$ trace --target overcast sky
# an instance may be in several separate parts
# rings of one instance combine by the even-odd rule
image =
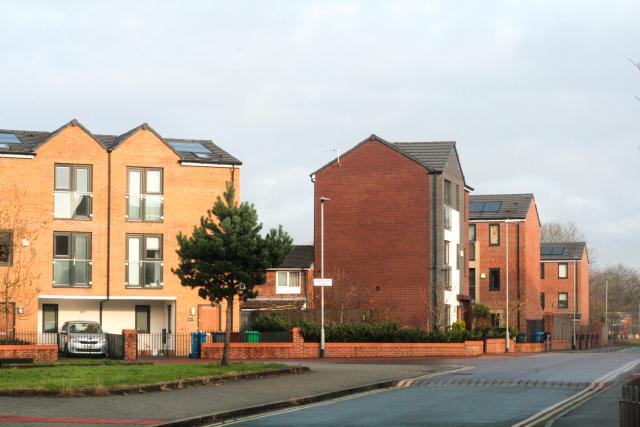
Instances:
[[[146,121],[165,137],[209,138],[243,161],[241,199],[255,203],[266,228],[282,223],[299,244],[312,243],[312,186],[308,174],[335,156],[331,149],[347,150],[373,132],[389,141],[456,140],[466,178],[476,193],[534,192],[543,221],[573,220],[585,231],[601,265],[622,261],[640,268],[640,101],[640,73],[627,59],[640,60],[640,3],[636,1],[460,2],[334,2],[272,1],[236,2],[82,1],[0,2],[0,129],[53,130],[75,117],[94,133],[121,134]]]

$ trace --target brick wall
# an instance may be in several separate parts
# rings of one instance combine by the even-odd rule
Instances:
[[[425,357],[452,357],[481,356],[483,351],[483,343],[479,341],[469,341],[462,343],[325,343],[325,357],[330,358],[402,358]],[[235,360],[268,359],[294,359],[315,358],[319,357],[319,343],[305,343],[298,328],[293,328],[293,335],[294,339],[292,343],[232,343],[230,349],[230,359]],[[202,343],[202,358],[212,360],[221,359],[224,344],[220,343]]]
[[[0,345],[0,359],[21,358],[33,359],[35,361],[54,361],[58,360],[58,346],[54,344],[52,345]]]
[[[314,239],[318,248],[320,241],[320,196],[332,199],[325,203],[325,277],[341,273],[351,279],[352,285],[365,300],[363,305],[376,310],[392,319],[398,319],[402,325],[427,325],[429,314],[430,287],[429,264],[430,208],[429,175],[423,167],[380,142],[370,140],[363,143],[340,158],[340,163],[333,163],[316,174],[314,192],[315,207],[314,218],[315,230]],[[320,273],[320,250],[316,250],[316,276]],[[336,289],[327,288],[327,295]]]

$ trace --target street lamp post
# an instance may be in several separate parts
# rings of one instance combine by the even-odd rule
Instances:
[[[321,278],[324,279],[324,202],[330,200],[329,198],[322,196],[324,197],[320,197],[321,209]],[[320,343],[320,357],[324,357],[325,353],[325,339],[324,316],[324,286],[321,286],[321,320]]]
[[[608,347],[609,343],[609,335],[608,314],[608,279],[606,279],[605,282],[605,330],[607,335],[607,339],[606,344]]]
[[[509,226],[510,220],[506,218],[505,222],[506,232],[506,314],[505,318],[506,324],[506,329],[505,340],[506,338],[505,347],[505,351],[508,353],[510,349],[509,323]]]
[[[576,350],[576,332],[577,310],[577,260],[574,256],[573,265],[574,263],[574,294],[573,301],[574,299],[573,316],[573,329],[572,346],[572,350]]]

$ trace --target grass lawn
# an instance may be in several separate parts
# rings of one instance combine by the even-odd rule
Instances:
[[[278,363],[237,363],[224,367],[217,364],[191,363],[131,365],[116,363],[108,365],[66,366],[63,362],[59,366],[23,369],[0,369],[0,390],[7,389],[20,389],[74,390],[88,388],[100,388],[118,386],[132,386],[226,374],[247,373],[277,369],[286,366]]]

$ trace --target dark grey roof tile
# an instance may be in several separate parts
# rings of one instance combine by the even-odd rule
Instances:
[[[472,212],[470,208],[469,220],[491,220],[514,219],[525,219],[530,207],[531,203],[534,198],[533,194],[527,193],[525,194],[507,194],[485,195],[470,195],[469,200],[469,204],[480,202],[500,202],[500,206],[497,212]]]
[[[586,242],[543,242],[541,245],[541,260],[545,261],[556,260],[571,260],[575,259],[579,260],[583,258],[582,257],[587,245]],[[551,248],[554,247],[559,247],[563,249],[562,254],[554,254],[550,255],[546,254],[544,255],[542,254],[543,248]]]

